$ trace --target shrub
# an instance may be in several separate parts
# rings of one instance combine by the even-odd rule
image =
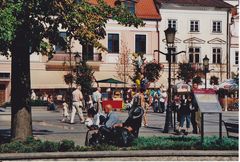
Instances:
[[[232,139],[225,137],[221,139],[223,140],[219,140],[219,138],[215,136],[211,137],[205,137],[204,140],[203,144],[201,144],[200,137],[183,137],[185,136],[179,137],[172,136],[168,137],[141,137],[133,141],[133,149],[138,150],[146,149],[150,150],[157,149],[164,149],[183,150],[187,150],[185,149],[194,150],[202,150],[200,149],[207,150],[238,150],[238,140]]]
[[[59,152],[60,151],[64,151],[62,152],[66,151],[64,152],[68,151],[72,151],[75,150],[75,145],[73,141],[67,140],[63,140],[60,144]]]
[[[60,142],[54,142],[37,140],[32,137],[28,137],[25,141],[13,141],[9,143],[1,144],[0,147],[0,153],[6,153],[41,152],[47,152],[70,151],[105,151],[128,150],[165,150],[163,149],[172,150],[238,150],[238,140],[225,137],[223,137],[221,141],[217,136],[205,137],[202,145],[199,137],[184,137],[186,136],[178,137],[173,136],[167,137],[159,137],[153,136],[155,137],[140,137],[134,140],[131,147],[125,148],[119,148],[115,146],[103,144],[104,145],[98,145],[93,147],[89,146],[75,146],[74,142],[70,140],[64,140]]]
[[[60,144],[58,142],[44,141],[41,146],[39,152],[58,152],[60,147],[59,148]]]

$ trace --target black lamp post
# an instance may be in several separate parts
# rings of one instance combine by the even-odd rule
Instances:
[[[74,58],[75,56],[75,62],[76,68],[77,72],[76,70],[77,74],[77,78],[79,74],[79,68],[81,60],[81,55],[80,57],[79,52],[76,52]]]
[[[175,35],[176,31],[175,28],[168,27],[164,32],[165,32],[166,41],[167,49],[168,52],[166,53],[160,52],[162,51],[154,50],[154,52],[158,52],[162,54],[166,55],[167,60],[169,65],[168,78],[168,99],[166,113],[165,123],[163,133],[168,133],[170,130],[173,131],[172,112],[172,107],[171,102],[172,98],[171,91],[171,69],[172,57],[173,55],[177,55],[184,52],[185,54],[185,51],[183,51],[176,53],[172,53],[172,52],[174,49],[174,45]]]
[[[203,63],[205,78],[205,89],[207,89],[207,74],[209,71],[209,59],[206,54],[205,57],[203,59]]]

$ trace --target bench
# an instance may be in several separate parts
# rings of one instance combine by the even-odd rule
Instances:
[[[224,124],[226,129],[227,135],[227,137],[231,138],[235,138],[238,139],[239,128],[239,124],[237,123],[232,123],[224,121],[222,121]]]

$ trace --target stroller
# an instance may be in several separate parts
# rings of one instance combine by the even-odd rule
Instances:
[[[125,147],[130,146],[133,140],[138,137],[139,129],[141,126],[142,117],[144,112],[142,108],[139,106],[137,107],[132,107],[128,114],[129,115],[125,123],[129,123],[130,122],[135,123],[133,124],[139,123],[139,126],[134,129],[130,133],[129,130],[125,127],[107,128],[103,126],[99,128],[98,127],[90,128],[87,132],[85,141],[85,145],[88,146],[94,146],[104,144],[114,145],[116,146]]]

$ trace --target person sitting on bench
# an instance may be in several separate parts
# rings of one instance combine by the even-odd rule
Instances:
[[[131,135],[133,135],[133,138],[137,138],[138,136],[139,129],[141,126],[142,118],[144,111],[140,106],[139,106],[135,107],[134,109],[134,107],[129,111],[129,115],[127,119],[124,123],[115,124],[113,127],[116,128],[123,127],[121,128],[126,128]]]

